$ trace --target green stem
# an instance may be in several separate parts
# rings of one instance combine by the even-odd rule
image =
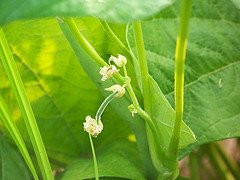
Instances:
[[[91,135],[89,133],[89,139],[91,147],[93,159],[94,160],[94,164],[95,178],[97,180],[99,180],[99,176],[98,167],[96,156],[93,142]]]
[[[49,180],[53,180],[53,177],[50,164],[47,155],[37,124],[29,101],[27,97],[23,83],[17,68],[17,66],[12,55],[6,39],[2,29],[0,27],[0,36],[1,56],[2,62],[5,70],[9,79],[15,95],[25,123],[29,136],[35,152],[38,162],[43,178]]]
[[[216,143],[214,145],[216,149],[222,158],[224,162],[225,162],[229,169],[235,177],[236,179],[240,179],[240,171],[238,166],[234,160],[228,155],[220,144]]]
[[[71,31],[74,35],[80,44],[83,49],[100,65],[103,66],[108,66],[108,65],[99,55],[95,50],[85,38],[80,32],[77,27],[77,26],[74,21],[73,18],[66,18],[64,21],[67,23]]]
[[[198,157],[196,153],[194,152],[192,152],[189,156],[189,162],[191,175],[191,179],[194,180],[200,180],[199,165],[198,161]]]
[[[102,113],[103,113],[109,103],[113,100],[115,95],[116,95],[116,92],[115,92],[111,94],[103,101],[103,102],[100,106],[96,114],[96,118],[97,122],[100,120],[101,120]]]
[[[77,40],[80,45],[89,55],[92,58],[101,66],[108,66],[108,65],[99,55],[91,45],[85,38],[78,29],[77,26],[74,21],[73,18],[67,18],[63,21],[65,21],[69,27],[70,30]],[[117,80],[118,81],[122,83],[123,82],[123,78],[119,74],[114,76]]]
[[[214,146],[215,145],[209,144],[207,147],[206,152],[208,153],[209,157],[210,160],[213,166],[217,173],[218,177],[224,180],[229,180],[234,179],[233,175],[231,173],[219,154]]]
[[[21,135],[16,125],[11,117],[10,112],[6,104],[0,94],[0,117],[2,121],[4,126],[5,126],[12,138],[16,144],[23,157],[31,172],[35,180],[37,180],[39,179],[34,166],[24,141],[23,140]]]
[[[127,86],[126,87],[132,101],[134,106],[137,110],[138,114],[142,117],[150,128],[153,135],[153,136],[155,143],[155,148],[157,149],[158,155],[160,158],[163,157],[164,152],[162,151],[159,140],[160,140],[159,134],[157,130],[157,128],[150,116],[140,107],[138,101],[131,85],[132,84],[127,84]],[[123,66],[124,70],[125,79],[126,78],[128,77],[127,72],[127,70],[125,66]]]
[[[187,36],[190,18],[192,4],[192,0],[183,0],[182,3],[181,14],[180,23],[180,27],[177,40],[176,50],[175,59],[176,57],[175,64],[175,116],[175,123],[167,153],[169,156],[173,156],[176,157],[178,152],[179,143],[181,127],[183,116],[184,94],[184,67],[186,54],[187,44]]]
[[[149,76],[147,62],[146,58],[146,54],[144,44],[142,30],[140,21],[137,21],[133,23],[133,27],[135,40],[137,51],[138,58],[140,66],[141,72],[141,76],[143,89],[144,105],[144,110],[151,115],[151,108],[150,104],[151,104],[150,100],[149,87]]]
[[[116,35],[110,27],[106,21],[104,21],[100,20],[100,22],[103,28],[112,41],[116,42],[115,43],[122,51],[128,58],[129,59],[131,59],[131,54],[130,52],[122,42]]]

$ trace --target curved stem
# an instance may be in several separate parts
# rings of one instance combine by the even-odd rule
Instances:
[[[37,159],[43,178],[49,180],[53,180],[53,177],[51,168],[45,148],[35,117],[29,101],[27,97],[25,89],[22,80],[18,71],[17,66],[14,59],[12,55],[5,36],[0,26],[0,39],[1,57],[3,64],[5,70],[10,82],[17,100],[20,109],[23,117],[30,139],[34,149]]]
[[[93,142],[91,135],[89,133],[89,139],[91,147],[93,159],[94,160],[94,164],[95,178],[97,180],[99,180],[99,176],[98,167],[96,156]]]
[[[153,136],[155,143],[155,148],[157,149],[158,155],[159,157],[163,157],[164,152],[162,150],[160,144],[160,139],[159,134],[157,130],[157,128],[150,116],[140,107],[138,101],[131,85],[132,84],[127,84],[126,88],[127,88],[129,94],[134,106],[137,110],[138,114],[142,117],[150,128],[153,135]],[[125,79],[126,78],[128,77],[127,72],[127,70],[125,66],[123,66],[124,70]]]
[[[115,95],[116,95],[116,92],[115,92],[111,94],[103,101],[103,102],[100,106],[96,114],[96,118],[97,122],[101,119],[101,116],[104,111],[109,103],[113,100]]]
[[[106,21],[100,20],[99,20],[103,28],[110,38],[111,39],[116,43],[116,44],[122,51],[127,57],[131,57],[131,54],[129,50],[128,49],[116,35],[110,27]]]
[[[101,65],[102,66],[106,66],[108,65],[99,55],[95,50],[85,38],[80,32],[77,27],[73,19],[74,18],[66,18],[64,21],[67,23],[70,29],[80,44],[83,49],[94,59],[98,62],[97,63]]]
[[[175,59],[176,57],[175,64],[175,116],[175,123],[167,153],[169,156],[173,156],[176,157],[178,152],[179,143],[181,127],[183,116],[184,94],[184,67],[186,55],[187,43],[187,36],[190,18],[192,2],[192,0],[183,0],[182,2],[182,6],[180,22],[180,27],[177,40],[176,50]]]
[[[99,55],[91,45],[85,38],[78,29],[73,19],[74,18],[66,18],[64,21],[66,22],[70,30],[77,40],[78,42],[81,46],[88,54],[91,57],[101,66],[108,66],[108,65]],[[116,78],[116,80],[122,83],[123,82],[123,78],[118,74],[119,75],[114,75],[114,78]]]

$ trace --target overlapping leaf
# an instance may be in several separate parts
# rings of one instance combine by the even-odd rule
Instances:
[[[136,0],[132,1],[124,0],[84,0],[44,0],[39,1],[35,0],[14,0],[10,1],[6,0],[1,0],[0,7],[1,14],[0,15],[0,24],[3,24],[13,20],[20,19],[27,19],[47,17],[62,16],[72,16],[79,17],[90,16],[94,16],[105,19],[110,21],[121,22],[126,22],[142,18],[146,18],[153,15],[158,12],[165,7],[171,4],[173,0],[147,0],[149,1],[141,0]]]

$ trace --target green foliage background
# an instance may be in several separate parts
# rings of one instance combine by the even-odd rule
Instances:
[[[82,8],[68,1],[53,2],[49,1],[41,1],[38,5],[31,1],[10,1],[3,0],[0,5],[0,23],[4,24],[4,31],[6,35],[15,59],[17,63],[36,117],[53,168],[67,167],[67,172],[62,179],[73,179],[81,174],[84,168],[93,168],[90,158],[90,147],[87,135],[83,130],[82,123],[87,115],[93,116],[105,96],[102,85],[93,80],[101,77],[96,73],[91,76],[87,66],[81,67],[75,54],[60,30],[56,19],[51,17],[58,15],[67,15],[82,16],[91,15],[98,16],[114,22],[124,22],[140,18],[146,19],[143,23],[143,31],[150,73],[159,86],[171,105],[173,106],[173,80],[174,58],[179,18],[179,1],[158,13],[163,8],[172,1],[148,1],[133,1],[138,3],[128,4],[128,0],[115,5],[112,11],[104,11],[110,4],[92,3],[87,3]],[[193,1],[193,9],[190,25],[188,49],[186,62],[185,101],[184,121],[194,133],[197,141],[193,142],[192,135],[187,136],[178,157],[183,157],[202,144],[222,139],[240,136],[240,98],[240,78],[239,74],[240,48],[240,13],[236,1],[219,0]],[[104,131],[94,142],[100,159],[100,175],[110,177],[114,176],[123,178],[140,179],[155,173],[138,166],[148,158],[148,152],[144,125],[139,117],[132,118],[124,103],[114,102],[103,115]],[[83,17],[75,19],[79,29],[103,58],[107,60],[111,54],[122,54],[121,50],[115,45],[104,31],[96,18],[90,17]],[[11,110],[12,115],[30,149],[32,148],[19,111],[8,81],[1,64],[0,79],[1,93]],[[16,161],[24,167],[23,161],[19,158],[10,160],[11,152],[16,153],[4,139],[1,144],[2,166],[7,162]],[[119,24],[115,23],[110,25],[119,38],[126,44],[126,24]],[[141,139],[146,151],[138,151],[136,143],[129,141],[129,135],[134,133],[142,133]],[[135,52],[131,27],[127,31],[127,36],[131,49]],[[171,129],[169,122],[165,123],[163,118],[164,125],[159,129],[170,128],[162,136],[169,136]],[[15,174],[23,178],[30,178],[24,171],[19,171]],[[93,177],[94,173],[93,169],[88,171],[82,178]],[[1,127],[3,137],[10,139],[5,129]],[[2,176],[8,174],[12,172],[2,168]],[[158,107],[160,112],[166,110],[166,104]],[[134,121],[139,121],[139,128],[134,129]],[[107,172],[104,164],[112,163]],[[136,77],[133,77],[133,84],[137,89]],[[22,20],[43,17],[50,17],[36,20]],[[130,74],[134,75],[132,66],[129,64]],[[5,152],[4,148],[10,148],[9,153]],[[72,5],[67,9],[61,8],[68,5]],[[22,19],[21,21],[9,22],[17,19]],[[15,9],[20,3],[22,8]],[[111,161],[116,158],[117,164]],[[82,61],[90,61],[83,57]],[[7,168],[15,168],[13,165]],[[150,167],[152,162],[148,162]],[[119,167],[122,171],[118,171]]]

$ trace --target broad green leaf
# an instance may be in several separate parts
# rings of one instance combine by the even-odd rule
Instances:
[[[0,137],[0,166],[1,170],[0,171],[0,179],[5,180],[17,179],[20,180],[30,180],[30,176],[29,175],[26,167],[23,161],[20,157],[18,152],[16,152],[14,148],[2,137]]]
[[[223,0],[215,2],[214,0],[208,1],[193,1],[193,7],[192,16],[190,24],[188,48],[185,70],[185,98],[184,121],[193,131],[196,136],[197,141],[180,152],[181,157],[193,149],[202,144],[222,139],[240,136],[240,132],[239,128],[240,124],[239,118],[240,118],[239,110],[240,104],[239,94],[240,82],[239,76],[240,70],[239,62],[240,58],[240,30],[240,11],[235,7],[231,1]],[[160,19],[143,23],[143,29],[150,72],[161,88],[163,92],[173,106],[173,87],[173,74],[174,64],[175,44],[177,36],[178,20],[177,12],[179,11],[179,4],[177,3],[173,6],[168,8],[159,15]]]
[[[99,176],[102,177],[120,178],[133,179],[137,179],[141,180],[145,179],[144,175],[141,173],[142,169],[138,166],[142,163],[137,158],[136,154],[138,153],[136,149],[132,143],[124,141],[120,141],[117,143],[111,144],[107,149],[97,155],[98,159]],[[65,173],[62,178],[62,180],[69,180],[82,179],[93,178],[95,177],[93,163],[92,159],[78,159],[67,168]]]
[[[88,0],[84,1],[80,0],[62,0],[58,1],[50,0],[43,0],[39,1],[33,0],[10,0],[12,1],[5,0],[1,0],[0,7],[1,14],[0,15],[0,24],[4,24],[11,21],[19,19],[27,19],[47,17],[62,16],[72,16],[79,17],[92,16],[101,18],[109,21],[120,22],[126,22],[142,18],[146,18],[152,16],[164,8],[172,4],[172,0],[148,0],[150,1],[140,0],[131,1],[125,0],[117,0],[119,1],[111,0]]]
[[[28,21],[14,23],[4,28],[6,35],[22,76],[26,89],[29,98],[33,107],[38,123],[49,157],[57,164],[67,164],[76,158],[90,153],[88,143],[88,134],[83,131],[83,122],[87,115],[94,116],[103,99],[95,86],[83,71],[74,55],[72,50],[65,39],[55,19],[44,19],[46,20]],[[128,127],[114,111],[109,107],[103,117],[106,124],[103,132],[99,137],[95,145],[97,149],[107,143],[122,137],[127,138],[131,132]],[[29,140],[14,98],[9,88],[9,84],[2,70],[0,76],[2,82],[0,86],[2,95],[10,107],[13,117],[19,127],[20,131],[26,142],[29,146]],[[118,126],[119,128],[112,132],[113,126]]]

